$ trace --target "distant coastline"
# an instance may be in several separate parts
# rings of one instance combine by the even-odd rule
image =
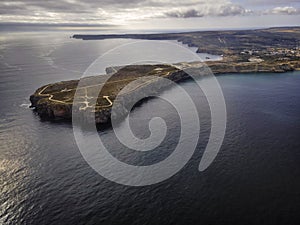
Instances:
[[[300,68],[299,62],[300,58],[300,27],[276,27],[274,28],[259,29],[237,30],[211,31],[198,31],[178,33],[144,34],[116,34],[92,35],[76,34],[72,37],[76,39],[89,40],[120,39],[118,38],[127,39],[158,40],[176,40],[191,47],[197,48],[197,53],[207,53],[213,55],[218,55],[223,57],[223,61],[229,63],[236,63],[262,60],[269,63],[283,63],[292,64],[295,70]]]

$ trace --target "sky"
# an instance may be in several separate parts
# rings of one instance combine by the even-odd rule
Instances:
[[[127,28],[160,28],[164,29],[169,28],[184,27],[192,29],[214,27],[240,27],[245,26],[250,27],[254,27],[292,25],[297,25],[300,20],[300,0],[84,0],[1,0],[0,5],[0,24],[41,24],[53,26],[54,24],[76,26],[120,27]]]

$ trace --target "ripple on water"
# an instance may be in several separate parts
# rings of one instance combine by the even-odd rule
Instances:
[[[1,145],[0,154],[0,206],[0,224],[13,224],[13,221],[22,221],[22,212],[24,212],[24,205],[27,204],[28,197],[31,191],[29,187],[32,178],[32,169],[29,163],[31,156],[31,152],[36,151],[37,148],[35,135],[30,132],[29,126],[25,125],[17,125],[19,121],[14,118],[8,118],[4,119],[1,119],[0,131],[0,141]]]

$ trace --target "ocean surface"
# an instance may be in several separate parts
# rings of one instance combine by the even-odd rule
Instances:
[[[225,75],[217,77],[225,97],[228,116],[226,135],[221,150],[215,160],[205,172],[198,172],[199,163],[208,139],[210,128],[210,118],[206,100],[192,81],[188,81],[181,84],[194,98],[200,115],[201,133],[196,151],[189,163],[178,173],[166,181],[146,187],[131,187],[118,184],[105,179],[93,170],[84,160],[75,142],[71,123],[42,121],[29,107],[29,97],[38,87],[53,82],[80,78],[86,69],[98,56],[119,45],[127,43],[133,40],[121,40],[82,41],[69,38],[70,34],[57,32],[53,33],[2,33],[0,39],[0,225],[46,225],[131,224],[163,224],[185,225],[192,224],[275,224],[294,225],[300,223],[300,71],[283,74],[269,74]],[[126,149],[116,142],[113,130],[109,127],[98,132],[113,150],[113,154],[128,162],[137,163],[142,159],[149,162],[154,162],[168,156],[177,142],[180,128],[177,115],[170,105],[158,98],[153,98],[140,105],[132,112],[133,132],[142,137],[149,135],[148,122],[154,116],[160,116],[166,119],[168,134],[158,152],[143,156],[136,156],[134,160],[129,159],[131,154],[125,154]],[[177,96],[176,88],[168,90],[163,94]],[[134,119],[138,119],[138,123],[134,123]]]

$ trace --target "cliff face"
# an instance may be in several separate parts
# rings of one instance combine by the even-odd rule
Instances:
[[[259,63],[253,62],[246,62],[236,63],[227,58],[222,61],[202,63],[198,62],[190,63],[179,63],[174,66],[166,65],[134,65],[122,67],[111,68],[107,68],[107,73],[117,72],[111,76],[105,75],[83,78],[80,82],[80,86],[78,80],[66,81],[47,85],[37,89],[35,93],[30,96],[31,105],[41,117],[49,119],[72,119],[73,114],[77,116],[84,122],[101,124],[108,123],[112,116],[120,120],[127,114],[130,109],[125,107],[139,101],[138,96],[142,96],[146,97],[150,94],[154,95],[163,91],[169,87],[154,77],[159,77],[166,78],[177,83],[190,77],[188,73],[192,71],[193,75],[197,74],[200,76],[207,74],[208,68],[215,74],[238,73],[283,72],[292,71],[298,68],[299,64],[298,61],[286,63],[278,63],[271,61],[264,61]],[[129,84],[139,78],[139,83],[133,86],[123,93],[119,95],[120,91]],[[118,109],[112,115],[112,106]],[[103,89],[98,93],[100,87]],[[115,100],[118,95],[118,101]],[[76,92],[76,100],[74,98]]]
[[[72,106],[71,104],[67,104],[53,103],[52,102],[45,99],[40,100],[36,102],[34,99],[33,101],[31,97],[30,99],[32,103],[31,107],[35,109],[39,116],[40,116],[47,119],[53,119],[57,118],[70,119],[72,118]]]
[[[78,80],[72,80],[70,81],[58,82],[58,83],[46,85],[36,90],[34,94],[30,96],[31,108],[34,108],[37,113],[42,117],[50,119],[61,118],[67,119],[71,119],[72,111],[72,102],[70,101],[66,101],[66,96],[71,99],[75,92],[69,91],[69,92],[65,90],[70,90],[78,85]],[[65,97],[59,98],[65,92]],[[57,99],[53,98],[57,95]]]

